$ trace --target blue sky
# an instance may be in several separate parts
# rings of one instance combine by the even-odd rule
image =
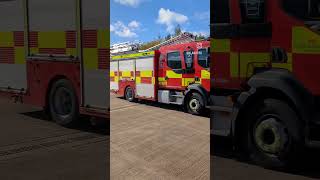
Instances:
[[[137,40],[143,42],[150,41],[156,39],[159,35],[163,37],[173,32],[174,28],[178,23],[181,26],[182,30],[196,34],[209,35],[210,9],[210,0],[110,0],[111,13],[110,19],[111,23],[110,27],[111,33],[111,44],[129,41],[133,41]]]

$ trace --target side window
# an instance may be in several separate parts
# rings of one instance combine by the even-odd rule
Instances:
[[[226,23],[230,23],[230,11],[229,0],[214,0],[212,1],[211,2],[211,24]]]
[[[320,17],[320,1],[318,0],[309,0],[308,3],[308,11],[309,17],[313,18],[317,18]]]
[[[320,17],[320,1],[318,0],[283,0],[282,2],[282,6],[285,11],[292,16],[302,19],[309,20],[314,18],[316,19]]]
[[[167,54],[168,67],[172,68],[173,69],[181,69],[182,67],[180,52],[172,52]]]
[[[209,49],[199,49],[198,52],[198,63],[201,67],[205,68],[209,68],[210,64],[209,51]]]
[[[194,52],[192,51],[184,51],[184,57],[186,65],[186,68],[189,69],[193,68],[194,60]]]
[[[240,6],[242,19],[242,23],[264,23],[265,19],[265,0],[240,0]]]

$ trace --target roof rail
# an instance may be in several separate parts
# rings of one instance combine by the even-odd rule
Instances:
[[[162,47],[163,46],[171,45],[176,44],[180,44],[190,42],[192,42],[196,40],[194,35],[190,33],[186,32],[184,32],[179,35],[172,38],[159,44],[149,48],[145,50],[140,50],[140,52],[146,52],[156,50]]]

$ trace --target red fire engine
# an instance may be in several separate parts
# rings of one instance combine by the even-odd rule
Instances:
[[[34,0],[0,0],[0,94],[5,96],[14,97],[21,102],[45,108],[50,114],[53,120],[62,125],[69,126],[78,121],[78,116],[82,114],[104,118],[108,117],[109,101],[108,75],[109,43],[109,0],[44,0],[40,1]]]
[[[159,50],[132,54],[128,54],[113,56],[110,64],[110,84],[111,90],[131,101],[135,99],[145,99],[168,104],[173,104],[184,105],[188,111],[193,114],[201,114],[205,108],[209,94],[210,84],[209,61],[209,41],[199,41],[180,44],[162,46]]]
[[[212,44],[211,49],[211,96],[210,100],[212,113],[211,122],[211,134],[232,137],[236,149],[244,153],[254,162],[269,167],[281,167],[291,164],[290,162],[301,155],[296,154],[305,146],[312,146],[320,143],[318,134],[320,122],[319,96],[320,92],[320,77],[318,73],[320,65],[320,1],[316,0],[212,0],[211,7],[211,40]]]

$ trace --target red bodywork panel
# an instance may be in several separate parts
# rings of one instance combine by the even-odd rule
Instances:
[[[213,81],[212,88],[222,88],[222,89],[242,89],[241,84],[245,84],[250,77],[231,77],[230,73],[230,52],[240,54],[240,53],[269,53],[271,58],[271,48],[283,48],[289,56],[292,57],[290,66],[292,67],[291,71],[301,83],[314,95],[320,95],[320,77],[319,74],[320,61],[319,62],[320,52],[308,53],[307,50],[305,52],[293,52],[293,38],[294,38],[293,32],[294,27],[308,28],[303,20],[301,20],[288,14],[287,12],[282,8],[282,1],[280,0],[265,1],[266,4],[266,22],[272,23],[272,37],[239,37],[239,38],[230,38],[230,52],[214,52],[213,50],[211,54],[212,64],[211,64],[211,77]],[[241,24],[241,12],[240,13],[239,0],[230,0],[230,24]],[[245,62],[241,61],[241,58],[238,59],[238,70],[240,74],[240,64]],[[320,36],[319,34],[314,36]],[[270,62],[270,67],[272,63]]]
[[[119,91],[116,93],[120,95],[120,96],[124,96],[125,95],[125,91],[127,87],[129,87],[133,88],[134,91],[135,89],[135,82],[131,80],[129,81],[130,80],[127,80],[123,81],[119,81]]]
[[[63,77],[69,80],[73,85],[77,94],[78,102],[82,102],[80,100],[81,94],[80,89],[80,66],[79,62],[54,61],[34,60],[27,60],[27,77],[28,87],[27,92],[24,98],[25,103],[41,107],[46,107],[46,96],[50,89],[51,84],[53,81]]]

